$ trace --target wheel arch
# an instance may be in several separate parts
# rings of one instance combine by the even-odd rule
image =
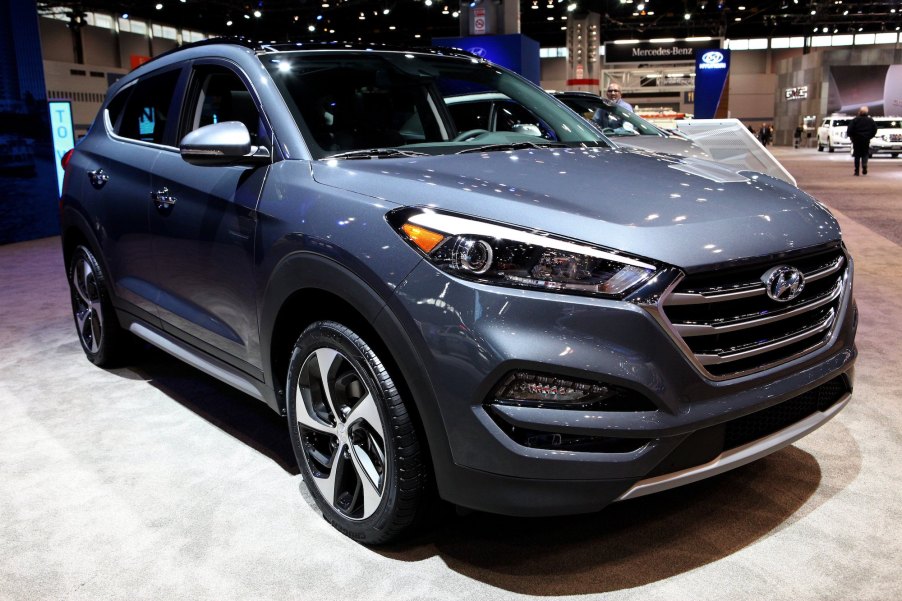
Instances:
[[[431,382],[415,348],[397,317],[387,305],[386,300],[362,279],[331,259],[310,252],[299,252],[281,261],[267,287],[261,307],[261,345],[266,382],[274,389],[279,411],[285,414],[285,385],[291,349],[300,334],[310,323],[321,320],[333,320],[348,326],[370,345],[394,376],[403,398],[409,400],[409,408],[419,433],[428,464],[439,470],[442,462],[439,458],[450,459],[450,450]]]

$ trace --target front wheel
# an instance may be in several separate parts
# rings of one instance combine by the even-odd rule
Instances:
[[[835,148],[831,145],[829,145],[828,148],[828,152],[833,153],[835,152]]]
[[[891,153],[891,158],[897,158],[899,155],[899,153]]]
[[[86,246],[78,246],[73,253],[69,266],[69,280],[72,310],[80,342],[87,357],[94,364],[101,367],[112,367],[122,363],[126,355],[127,340],[126,333],[121,329],[106,286],[106,279],[97,259]]]
[[[392,377],[371,347],[351,329],[333,321],[318,321],[306,328],[295,343],[289,364],[286,399],[289,428],[296,458],[309,491],[327,521],[344,534],[363,543],[380,544],[395,539],[415,522],[424,499],[427,470],[413,421]]]

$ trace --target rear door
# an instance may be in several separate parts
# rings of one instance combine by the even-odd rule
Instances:
[[[176,148],[162,150],[154,165],[152,187],[159,197],[166,197],[172,204],[157,204],[151,208],[150,226],[159,287],[159,310],[164,329],[185,341],[261,378],[254,266],[257,206],[269,166],[195,166],[184,161]],[[272,152],[271,131],[261,115],[258,99],[247,77],[233,63],[211,59],[196,62],[191,66],[177,139],[204,125],[228,121],[241,121],[248,128],[254,145],[267,146]]]
[[[181,67],[176,66],[153,73],[120,90],[102,115],[103,133],[87,136],[79,146],[85,162],[83,177],[84,201],[92,213],[98,216],[96,226],[116,297],[128,304],[127,309],[154,323],[157,295],[148,219],[150,209],[151,168],[165,146],[166,125],[172,120],[173,100],[180,83]]]

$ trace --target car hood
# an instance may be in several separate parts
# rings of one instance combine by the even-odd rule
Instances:
[[[779,180],[753,172],[739,172],[716,163],[695,159],[684,159],[626,149],[541,149],[390,159],[317,161],[312,170],[317,182],[406,206],[430,207],[562,235],[675,265],[691,271],[739,259],[768,255],[824,244],[840,238],[839,226],[830,213],[807,194]]]
[[[665,137],[654,135],[640,135],[636,136],[617,136],[611,137],[612,141],[621,146],[686,157],[708,159],[712,158],[702,148],[691,141],[677,137]]]

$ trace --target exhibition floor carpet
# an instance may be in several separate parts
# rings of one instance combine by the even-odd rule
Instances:
[[[774,152],[805,188],[835,209],[856,262],[855,292],[861,313],[856,387],[849,407],[816,432],[770,457],[703,483],[615,505],[594,515],[548,519],[506,518],[477,513],[450,517],[406,543],[375,550],[358,545],[333,530],[314,509],[295,467],[284,423],[261,404],[150,348],[131,368],[106,371],[88,364],[75,337],[58,238],[0,246],[0,347],[0,599],[142,599],[471,600],[571,598],[575,599],[716,600],[901,599],[902,587],[902,159],[874,159],[867,177],[853,177],[849,156],[780,148]]]

